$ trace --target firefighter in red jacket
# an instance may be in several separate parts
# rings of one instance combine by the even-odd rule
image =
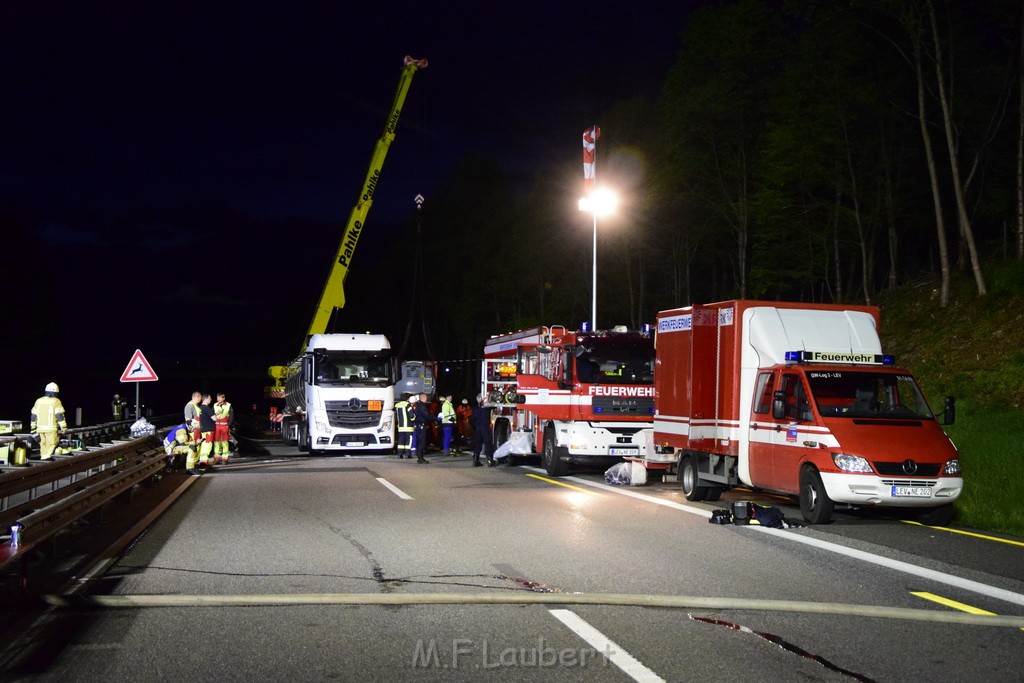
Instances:
[[[472,439],[473,429],[470,420],[473,410],[467,399],[462,399],[460,405],[456,407],[458,429],[460,437],[460,444],[463,446],[470,446]]]

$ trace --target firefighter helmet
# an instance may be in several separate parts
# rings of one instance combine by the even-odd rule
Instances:
[[[58,393],[59,389],[58,385],[54,382],[50,382],[45,386],[45,391],[48,392]]]

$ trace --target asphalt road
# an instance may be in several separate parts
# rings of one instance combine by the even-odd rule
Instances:
[[[927,528],[882,515],[839,514],[831,526],[777,530],[708,524],[709,510],[728,504],[690,505],[671,482],[635,487],[605,486],[599,472],[551,481],[537,468],[472,468],[468,457],[434,458],[429,466],[385,456],[301,458],[294,449],[276,447],[203,476],[90,590],[123,603],[55,610],[45,615],[47,646],[10,680],[68,681],[489,680],[1011,680],[1024,672],[1024,633],[1017,627],[922,621],[918,617],[961,618],[974,609],[1001,615],[1024,615],[1024,546],[1018,540]],[[592,596],[618,596],[609,604],[575,604]],[[741,491],[727,497],[781,503]],[[387,604],[326,604],[340,600],[391,601]],[[157,606],[131,604],[147,596],[160,598]],[[275,604],[228,604],[264,599]],[[684,606],[664,606],[671,595]]]

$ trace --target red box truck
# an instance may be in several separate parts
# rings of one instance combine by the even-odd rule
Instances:
[[[741,486],[798,497],[804,518],[812,524],[830,521],[835,504],[919,508],[919,519],[926,524],[948,524],[963,484],[957,451],[937,420],[912,374],[881,353],[878,307],[736,300],[661,311],[657,320],[653,442],[647,460],[673,462],[688,500],[716,500],[726,488]],[[953,422],[953,400],[946,399],[944,423]]]

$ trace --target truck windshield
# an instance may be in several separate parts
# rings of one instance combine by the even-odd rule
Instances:
[[[935,419],[914,378],[909,374],[839,370],[823,371],[807,371],[807,376],[819,413],[824,417],[900,419]]]
[[[377,353],[357,352],[318,352],[314,357],[314,372],[315,384],[323,386],[388,386],[394,383],[391,356]]]
[[[654,353],[653,340],[647,337],[632,336],[628,337],[597,337],[587,340],[582,346],[575,362],[579,379],[582,383],[649,385],[653,384]]]

